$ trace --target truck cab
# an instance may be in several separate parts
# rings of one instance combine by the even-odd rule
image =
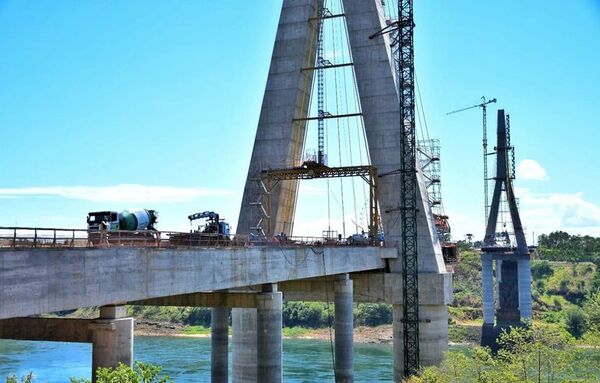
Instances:
[[[115,230],[119,230],[120,227],[119,222],[120,217],[118,212],[114,211],[101,211],[99,212],[89,212],[87,218],[88,230],[106,230],[110,231]]]

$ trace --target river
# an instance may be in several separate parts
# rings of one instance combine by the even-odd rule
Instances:
[[[89,377],[91,368],[91,344],[47,342],[35,342],[0,340],[0,381],[3,382],[8,374],[15,373],[21,376],[33,370],[35,378],[34,382],[63,383],[69,381],[69,377]],[[135,338],[134,351],[135,360],[153,363],[161,366],[177,383],[210,382],[210,338],[145,337],[139,336]],[[284,339],[284,382],[325,382],[333,380],[331,346],[329,341],[293,339]],[[355,344],[355,374],[357,382],[392,382],[392,346],[375,344]]]

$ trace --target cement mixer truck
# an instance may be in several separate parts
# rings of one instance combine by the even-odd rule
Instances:
[[[123,212],[109,211],[90,212],[87,217],[88,231],[88,236],[93,245],[119,243],[125,245],[132,245],[136,243],[142,243],[156,240],[156,230],[153,226],[157,223],[158,213],[154,210],[138,209],[140,210],[124,210]]]

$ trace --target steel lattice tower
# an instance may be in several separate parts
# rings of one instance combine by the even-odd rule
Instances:
[[[404,363],[405,377],[414,374],[419,366],[419,323],[418,280],[417,227],[417,200],[415,110],[414,37],[413,0],[398,0],[398,72],[400,104],[401,146],[401,223],[403,257],[404,341]]]

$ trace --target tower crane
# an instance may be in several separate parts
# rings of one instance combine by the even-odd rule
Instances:
[[[483,147],[483,155],[484,177],[484,211],[485,223],[487,226],[488,216],[488,208],[489,204],[488,195],[488,181],[487,158],[487,105],[498,102],[496,98],[488,100],[483,96],[481,98],[482,102],[478,104],[452,111],[447,113],[449,115],[465,111],[476,108],[481,108],[483,116],[482,120],[483,140],[482,139]]]

